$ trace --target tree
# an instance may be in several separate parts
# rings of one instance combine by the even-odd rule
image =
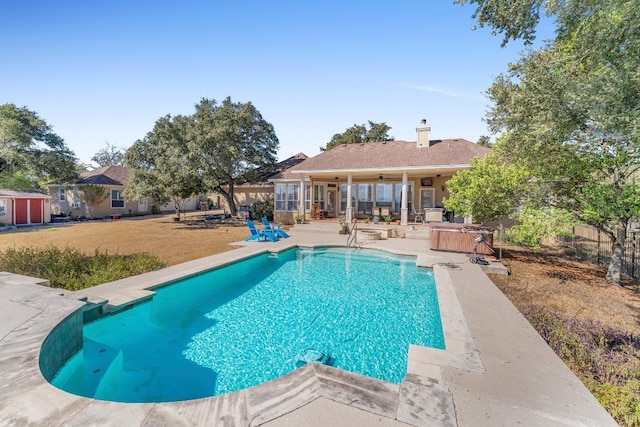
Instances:
[[[185,199],[201,192],[216,191],[225,197],[233,215],[237,212],[234,199],[234,185],[247,182],[256,168],[273,166],[279,144],[272,125],[264,120],[258,110],[250,103],[234,103],[228,97],[219,105],[215,100],[203,99],[195,105],[196,111],[192,116],[163,117],[156,122],[153,130],[126,151],[126,164],[132,168],[125,196],[131,198],[151,197],[163,204],[172,200],[178,215]]]
[[[201,174],[196,165],[188,163],[191,159],[188,152],[188,141],[193,125],[192,118],[187,116],[166,116],[156,121],[153,129],[141,140],[137,140],[127,151],[125,155],[126,164],[130,167],[129,181],[124,191],[124,196],[129,199],[138,200],[149,196],[156,202],[162,205],[173,202],[177,218],[181,215],[186,199],[204,190]]]
[[[640,34],[637,30],[640,19],[638,0],[544,2],[548,10],[554,11],[557,21],[557,37],[540,49],[527,51],[517,63],[511,65],[508,73],[498,76],[487,93],[494,104],[489,112],[487,121],[493,132],[505,132],[495,149],[505,161],[526,168],[535,179],[531,181],[531,192],[540,197],[530,197],[528,202],[564,210],[573,214],[578,219],[604,232],[611,240],[613,252],[606,279],[611,283],[619,283],[627,226],[630,220],[640,214],[640,188],[639,183],[640,153],[638,100],[640,96]],[[517,7],[531,7],[536,14],[542,2],[519,1]],[[516,22],[526,34],[534,27],[530,21]],[[498,6],[506,1],[484,0],[473,3]],[[503,19],[497,14],[486,21],[498,25]]]
[[[493,152],[482,158],[476,158],[472,160],[471,169],[460,171],[447,182],[449,197],[443,201],[446,208],[463,216],[471,216],[474,222],[481,222],[497,220],[512,216],[522,201],[522,194],[526,194],[530,175],[526,169],[512,164],[507,164]]]
[[[34,190],[35,188],[33,181],[22,172],[17,172],[14,174],[0,174],[0,188],[16,190]]]
[[[90,160],[98,165],[98,167],[117,166],[125,166],[125,155],[126,151],[123,147],[118,147],[107,142],[106,147],[98,151]]]
[[[388,132],[392,129],[385,123],[375,123],[368,120],[369,128],[365,124],[361,125],[354,125],[346,130],[342,133],[334,135],[324,148],[320,147],[320,151],[325,151],[340,145],[393,140],[393,137],[388,135]]]
[[[32,182],[33,188],[38,188],[41,183],[48,181],[66,181],[74,179],[77,175],[75,171],[76,158],[72,151],[65,145],[64,140],[54,133],[49,125],[34,112],[24,107],[18,107],[13,104],[0,105],[0,175],[6,179],[17,174],[27,178]]]
[[[100,185],[92,184],[85,184],[78,187],[82,195],[82,199],[87,206],[88,211],[90,218],[94,218],[95,209],[98,205],[109,197],[109,193],[104,186]]]
[[[535,38],[535,31],[536,27],[539,22],[541,9],[546,9],[548,14],[553,13],[557,6],[558,0],[454,0],[454,3],[463,4],[476,4],[476,10],[472,16],[473,19],[476,19],[480,27],[489,26],[493,28],[492,33],[505,35],[502,42],[503,47],[511,40],[521,39],[527,44],[531,44]]]
[[[233,216],[237,211],[234,198],[234,186],[248,182],[254,169],[270,167],[275,164],[279,142],[272,125],[263,118],[261,114],[252,103],[234,103],[229,96],[219,105],[216,101],[204,98],[195,106],[196,111],[193,117],[193,132],[188,142],[188,149],[190,156],[190,164],[197,165],[197,169],[207,189],[221,194],[225,197]]]
[[[491,141],[489,136],[483,135],[484,136],[480,136],[477,142],[478,145],[483,146],[490,148],[491,148],[493,147],[493,143]]]

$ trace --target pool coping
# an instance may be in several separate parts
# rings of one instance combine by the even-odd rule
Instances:
[[[55,289],[45,288],[32,279],[14,275],[0,275],[0,294],[8,297],[2,299],[0,315],[4,325],[0,330],[0,422],[9,425],[209,425],[213,422],[232,425],[278,425],[292,418],[308,417],[317,400],[326,400],[354,411],[355,423],[367,414],[383,417],[393,425],[479,425],[474,401],[474,382],[487,376],[486,360],[476,344],[483,334],[469,327],[456,280],[472,278],[485,286],[479,266],[470,264],[460,254],[432,253],[422,243],[403,239],[374,240],[364,246],[398,254],[417,256],[417,265],[434,268],[447,350],[410,346],[407,376],[401,384],[394,384],[316,364],[311,364],[263,385],[225,395],[179,402],[129,404],[101,401],[72,395],[54,387],[46,381],[40,372],[38,361],[42,341],[58,323],[86,304],[102,304],[106,307],[119,307],[149,298],[149,287],[265,252],[278,252],[297,247],[344,246],[344,239],[333,236],[292,234],[292,238],[273,244],[238,242],[239,249],[131,278],[68,294]],[[560,378],[569,380],[571,392],[580,394],[580,404],[576,408],[580,415],[552,414],[551,419],[560,420],[567,425],[616,425],[599,405],[593,406],[594,399],[588,397],[565,371]],[[544,408],[538,408],[538,414],[535,410],[523,411],[526,420],[549,420]],[[4,324],[6,313],[18,314],[10,324]],[[459,263],[461,272],[450,270],[452,263]],[[507,413],[505,408],[494,402],[495,409]]]

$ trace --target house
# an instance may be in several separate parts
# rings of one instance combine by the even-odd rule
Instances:
[[[75,218],[90,217],[98,218],[118,215],[154,213],[151,198],[145,198],[139,201],[126,200],[122,194],[129,178],[129,168],[124,166],[107,166],[83,173],[72,183],[63,184],[59,183],[47,183],[51,197],[51,210],[54,215],[63,215]],[[107,190],[108,197],[97,206],[93,208],[93,212],[89,212],[89,208],[82,198],[81,186],[90,184],[102,186]],[[186,200],[182,209],[187,210],[199,209],[201,196],[198,195]],[[157,212],[174,212],[173,202],[157,207]]]
[[[417,142],[397,141],[374,142],[359,144],[348,144],[332,148],[302,162],[272,180],[275,188],[275,222],[292,224],[296,215],[310,216],[312,206],[317,205],[325,217],[335,217],[344,216],[347,221],[356,218],[391,215],[405,226],[411,217],[420,214],[428,221],[441,221],[444,214],[448,220],[454,220],[454,213],[443,212],[442,201],[448,194],[446,182],[458,171],[471,168],[471,159],[484,156],[492,150],[463,139],[433,140],[429,139],[431,128],[424,119],[416,129]]]
[[[140,213],[147,213],[149,209],[146,199],[140,203],[136,201],[126,201],[122,195],[129,176],[129,171],[127,167],[119,166],[109,166],[82,173],[73,183],[47,183],[51,197],[51,207],[53,215],[62,215],[74,218],[86,218],[90,217],[101,218],[133,212]],[[91,211],[83,199],[81,188],[84,185],[96,185],[104,187],[108,196]]]
[[[23,191],[0,189],[0,225],[27,225],[47,223],[51,221],[51,213],[50,196],[36,191]]]
[[[267,167],[259,168],[251,172],[248,183],[234,186],[234,201],[237,208],[243,209],[250,206],[257,201],[273,200],[274,192],[274,185],[272,181],[275,179],[280,179],[286,171],[304,161],[308,158],[304,153],[298,153],[282,161],[271,167]],[[225,211],[230,214],[231,210],[225,197],[219,194],[215,193],[209,197],[213,200],[214,206]],[[228,191],[228,186],[224,188]]]

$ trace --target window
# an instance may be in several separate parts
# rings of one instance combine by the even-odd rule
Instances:
[[[298,205],[298,194],[299,184],[288,184],[287,199],[287,211],[297,211]]]
[[[305,184],[305,209],[307,212],[311,211],[311,184]]]
[[[391,207],[392,201],[392,183],[377,183],[376,186],[376,206],[381,207]]]
[[[314,187],[314,203],[318,203],[319,205],[320,210],[325,210],[325,200],[324,185],[322,184],[315,184]]]
[[[371,214],[373,206],[373,184],[369,183],[358,184],[358,211],[364,214]]]
[[[6,213],[6,200],[0,200],[0,216],[5,215]]]
[[[124,199],[121,193],[121,191],[117,190],[111,190],[111,208],[114,209],[120,208],[124,208],[125,204]]]
[[[66,188],[62,187],[59,190],[59,201],[63,202],[66,201]]]
[[[275,205],[275,211],[286,211],[286,188],[287,184],[279,183],[276,184]]]
[[[275,207],[276,211],[297,211],[298,205],[298,195],[299,183],[277,183],[276,186],[276,200]]]
[[[346,212],[347,202],[347,184],[341,184],[340,187],[340,212]],[[352,208],[354,205],[355,198],[356,192],[356,185],[352,183],[351,190],[351,203],[350,201]]]
[[[402,183],[395,183],[395,205],[394,212],[399,213],[401,212],[402,205],[401,204],[402,187]],[[409,213],[412,211],[412,184],[407,184],[408,194],[407,200],[408,204],[407,205]]]
[[[72,206],[72,207],[76,209],[80,209],[81,207],[81,203],[82,197],[80,191],[76,189],[76,190],[73,191]]]

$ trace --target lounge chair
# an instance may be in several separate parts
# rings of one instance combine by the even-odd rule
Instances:
[[[270,241],[275,242],[279,240],[278,236],[272,231],[264,231],[266,230],[261,231],[257,228],[255,226],[251,220],[247,219],[246,223],[251,233],[251,235],[244,241],[253,241],[251,240],[265,241],[269,240]]]
[[[262,222],[264,226],[264,231],[267,232],[272,232],[277,236],[280,238],[287,238],[290,236],[283,230],[282,230],[279,224],[276,226],[271,225],[267,218],[263,217]]]

